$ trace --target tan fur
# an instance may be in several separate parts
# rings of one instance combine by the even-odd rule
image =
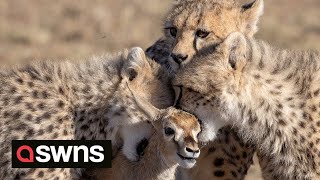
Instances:
[[[151,126],[145,121],[150,120],[134,99],[141,98],[159,108],[163,108],[172,105],[173,96],[168,77],[158,64],[146,58],[141,48],[134,48],[113,56],[107,55],[78,62],[52,62],[48,61],[32,63],[15,67],[0,67],[0,74],[0,152],[1,156],[0,179],[12,179],[16,178],[29,179],[52,179],[56,177],[62,179],[76,178],[78,174],[69,169],[27,169],[11,168],[11,140],[46,139],[56,140],[91,139],[103,140],[112,139],[114,154],[121,145],[125,146],[128,138],[130,143],[139,142],[141,138],[148,138],[147,126]],[[121,136],[122,129],[133,129],[137,132],[126,136]],[[141,137],[135,135],[142,132]],[[137,123],[144,124],[137,127]]]
[[[115,179],[116,180],[134,179],[141,180],[171,180],[175,179],[176,170],[179,165],[177,158],[177,153],[181,152],[181,148],[187,148],[199,149],[197,143],[197,135],[200,131],[200,125],[197,119],[192,115],[182,111],[170,108],[163,112],[159,119],[155,122],[156,126],[154,133],[149,140],[149,144],[144,151],[144,155],[139,162],[134,162],[130,161],[120,154],[112,161],[112,169],[99,169],[95,170],[95,174],[97,175],[99,180]],[[174,128],[176,132],[175,137],[168,139],[166,134],[164,132],[164,128],[169,125]],[[179,139],[178,131],[181,131],[183,135]]]
[[[146,53],[150,57],[166,67],[173,74],[180,68],[187,64],[191,60],[193,56],[203,51],[211,45],[221,43],[231,32],[240,31],[251,37],[257,32],[257,27],[258,21],[263,12],[263,0],[258,0],[249,4],[241,6],[234,0],[182,0],[176,2],[165,19],[164,26],[164,37],[160,38],[156,43],[147,49]],[[234,141],[234,139],[239,139],[234,130],[229,127],[223,129],[217,139],[231,139],[226,144],[216,141],[212,142],[205,148],[224,149],[232,153],[221,154],[216,151],[210,153],[210,158],[202,156],[199,160],[197,168],[191,170],[192,178],[197,179],[225,178],[230,177],[237,179],[243,179],[248,169],[252,163],[252,159],[254,148],[238,141]],[[178,65],[171,56],[173,54],[181,54],[189,57],[183,61]],[[204,38],[200,38],[196,36],[197,30],[202,30],[210,32],[208,36]],[[224,158],[223,165],[216,166],[213,162],[219,159]],[[171,28],[177,29],[177,34],[174,38],[170,33]],[[247,152],[247,156],[242,156],[243,152]],[[239,161],[232,157],[241,157]],[[239,147],[234,152],[234,146]],[[202,103],[207,103],[204,98]],[[201,164],[206,164],[203,168]],[[187,111],[194,112],[191,109]],[[192,100],[194,97],[190,97]]]
[[[263,0],[258,0],[253,3],[241,6],[237,4],[234,0],[189,0],[178,2],[167,15],[164,25],[164,37],[147,50],[147,54],[162,64],[168,63],[174,72],[180,66],[171,57],[172,54],[181,54],[189,57],[181,63],[181,65],[185,64],[198,52],[210,45],[220,43],[226,36],[232,32],[238,31],[246,33],[249,36],[253,36],[257,30],[257,25],[259,18],[263,13]],[[210,33],[208,36],[204,38],[197,37],[196,33],[199,29]],[[174,28],[178,31],[175,37],[170,32],[170,28]]]
[[[320,123],[319,119],[320,85],[320,56],[319,52],[283,50],[277,49],[261,41],[257,41],[240,33],[236,32],[231,34],[222,44],[207,51],[201,56],[195,58],[178,73],[173,85],[183,87],[182,98],[201,95],[209,101],[204,107],[194,106],[197,101],[189,102],[181,100],[179,104],[187,109],[192,108],[196,110],[202,109],[202,115],[195,113],[199,118],[205,114],[217,117],[212,121],[218,126],[231,124],[239,128],[239,133],[245,140],[250,141],[257,145],[260,156],[267,157],[261,160],[265,179],[320,179]],[[205,119],[211,122],[212,119]]]

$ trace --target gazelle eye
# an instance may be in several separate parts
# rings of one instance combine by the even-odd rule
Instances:
[[[176,133],[175,132],[173,129],[169,127],[166,127],[165,126],[164,131],[167,136],[170,136]]]
[[[170,34],[172,37],[176,37],[177,33],[177,29],[174,27],[169,27],[164,29],[168,29]]]
[[[205,38],[211,33],[204,30],[197,30],[196,32],[196,36],[200,38]]]

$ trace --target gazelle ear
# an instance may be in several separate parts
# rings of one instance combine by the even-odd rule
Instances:
[[[251,37],[257,32],[258,28],[258,26],[257,25],[260,18],[263,14],[264,10],[264,1],[262,0],[256,0],[248,4],[243,5],[241,9],[242,15],[243,24],[245,29],[244,30],[245,34]]]
[[[148,118],[149,121],[155,121],[157,120],[159,115],[160,115],[162,111],[154,106],[151,102],[147,101],[145,98],[141,97],[131,89],[128,83],[127,82],[127,86],[131,93],[137,106],[143,111]]]
[[[131,49],[130,49],[128,53],[127,60],[124,65],[122,72],[122,76],[126,78],[130,81],[133,81],[143,70],[143,69],[147,64],[148,63],[144,52],[140,47],[135,47]]]
[[[228,59],[228,63],[234,70],[241,69],[243,65],[243,63],[246,59],[246,54],[247,44],[245,36],[242,33],[238,32],[234,32],[229,35],[222,44],[223,51],[226,52]]]

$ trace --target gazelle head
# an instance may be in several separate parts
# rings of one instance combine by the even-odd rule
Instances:
[[[162,110],[161,117],[159,121],[154,123],[158,131],[162,131],[163,135],[164,141],[163,141],[165,149],[162,150],[162,152],[167,159],[169,161],[177,163],[181,166],[185,168],[191,168],[195,165],[196,161],[200,154],[200,150],[198,146],[198,141],[197,137],[201,130],[200,125],[196,117],[186,112],[171,107],[164,110]]]
[[[143,111],[155,128],[158,134],[161,133],[163,134],[163,142],[161,145],[162,149],[160,150],[165,160],[169,163],[177,163],[181,166],[185,168],[189,168],[193,167],[196,162],[196,158],[198,158],[200,154],[200,150],[198,146],[198,139],[197,137],[201,130],[199,122],[197,118],[193,115],[184,111],[176,109],[171,107],[164,109],[158,109],[145,99],[132,93],[135,101],[139,108]]]

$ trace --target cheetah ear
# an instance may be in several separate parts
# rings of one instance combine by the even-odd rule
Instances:
[[[244,29],[245,34],[251,37],[257,32],[258,28],[258,26],[257,25],[260,18],[263,14],[264,10],[264,1],[262,0],[256,0],[248,4],[246,4],[241,7],[242,17]]]
[[[130,81],[132,81],[136,78],[146,65],[147,64],[147,60],[144,52],[142,48],[138,47],[133,47],[135,48],[130,49],[128,53],[127,60],[124,65],[124,67],[122,71],[122,76],[126,78]]]
[[[246,58],[246,53],[247,45],[246,38],[242,33],[238,32],[234,32],[229,35],[222,44],[224,52],[226,52],[228,63],[232,69],[237,70],[241,70],[244,65]]]

